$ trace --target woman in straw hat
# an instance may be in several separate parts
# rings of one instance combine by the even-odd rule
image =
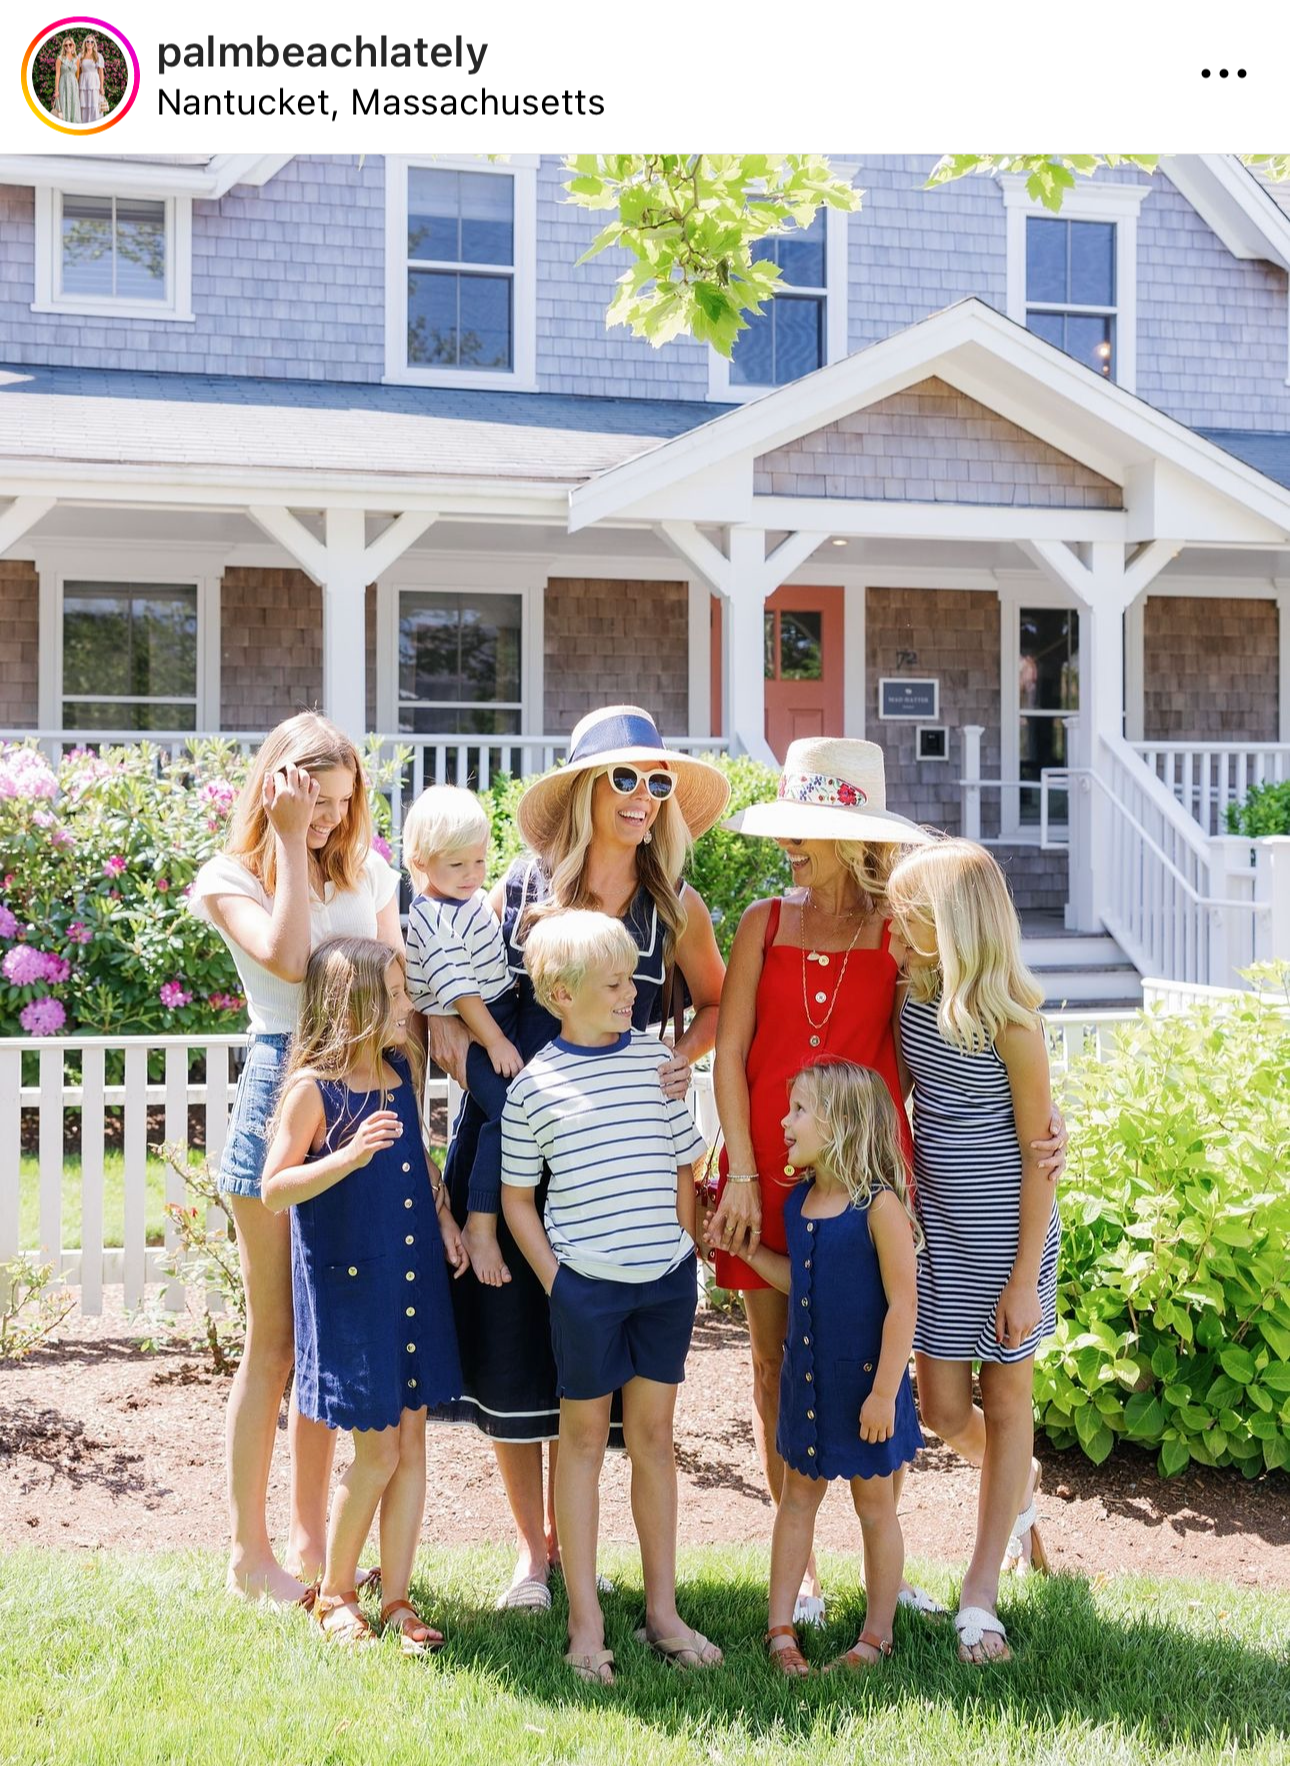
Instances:
[[[890,949],[891,923],[886,910],[886,881],[903,848],[929,842],[929,834],[886,808],[883,751],[875,744],[850,738],[796,740],[789,748],[775,802],[752,805],[724,825],[737,833],[774,838],[786,855],[794,885],[782,899],[755,902],[746,910],[733,943],[721,1006],[714,1079],[724,1140],[718,1205],[707,1230],[720,1286],[743,1291],[753,1347],[753,1424],[772,1496],[777,1497],[784,1471],[775,1444],[787,1317],[787,1298],[761,1280],[740,1255],[760,1243],[784,1251],[783,1206],[797,1175],[786,1163],[782,1121],[791,1078],[813,1061],[836,1057],[871,1068],[885,1079],[899,1113],[907,1154],[911,1151],[895,1031],[898,967]],[[813,1557],[796,1604],[795,1623],[822,1623],[824,1599]],[[945,1613],[929,1596],[906,1585],[900,1600],[929,1614]],[[1060,1167],[1064,1134],[1059,1118],[1046,1154]]]
[[[694,1017],[659,1076],[668,1095],[683,1096],[689,1085],[690,1063],[713,1046],[724,970],[707,909],[695,890],[680,880],[692,842],[720,818],[728,802],[729,784],[717,767],[666,747],[650,715],[636,706],[612,706],[588,715],[573,730],[567,763],[532,783],[520,799],[517,820],[528,849],[491,893],[520,995],[517,1043],[526,1061],[559,1031],[559,1024],[537,1002],[522,959],[528,928],[545,913],[572,907],[597,909],[623,920],[639,948],[633,1023],[639,1030],[660,1019],[665,979],[670,968],[689,992]],[[498,1605],[546,1610],[550,1604],[548,1573],[558,1548],[544,1505],[542,1443],[558,1436],[559,1412],[546,1294],[507,1233],[496,1188],[488,1193],[471,1169],[482,1118],[468,1096],[456,1127],[445,1171],[454,1210],[470,1245],[495,1239],[502,1252],[503,1274],[495,1286],[468,1278],[454,1290],[466,1397],[438,1414],[473,1423],[492,1438],[518,1533],[519,1553],[513,1581]],[[431,1018],[432,1053],[439,1064],[459,1073],[465,1040],[457,1020]]]

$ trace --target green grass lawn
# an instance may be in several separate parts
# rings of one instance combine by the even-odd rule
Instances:
[[[1016,1660],[985,1672],[958,1665],[949,1631],[900,1614],[895,1660],[869,1676],[782,1683],[763,1660],[765,1552],[708,1548],[682,1553],[682,1611],[727,1650],[723,1669],[684,1677],[648,1655],[631,1637],[642,1616],[638,1563],[628,1551],[604,1554],[618,1590],[604,1600],[619,1684],[602,1690],[576,1683],[562,1666],[563,1600],[548,1616],[496,1615],[490,1603],[510,1564],[502,1549],[423,1552],[413,1593],[449,1637],[439,1658],[403,1660],[392,1642],[353,1655],[326,1644],[302,1613],[244,1608],[221,1594],[222,1561],[210,1551],[152,1557],[22,1550],[0,1559],[0,1762],[116,1766],[252,1762],[452,1762],[452,1766],[586,1762],[590,1766],[868,1766],[982,1763],[1267,1762],[1290,1760],[1290,1596],[1147,1578],[1029,1580],[1004,1602]],[[836,1597],[827,1634],[808,1643],[817,1662],[852,1642],[862,1610],[853,1561],[833,1558],[826,1572]],[[920,1578],[945,1599],[956,1585],[944,1566],[919,1566]]]
[[[124,1235],[124,1157],[119,1148],[104,1151],[104,1245],[122,1246]],[[20,1160],[20,1202],[19,1211],[20,1249],[35,1250],[40,1242],[39,1160],[35,1154],[22,1154]],[[81,1156],[71,1153],[64,1158],[62,1185],[62,1249],[69,1250],[82,1248]],[[158,1247],[164,1242],[166,1180],[168,1169],[161,1159],[150,1156],[147,1160],[145,1214],[147,1244]],[[445,1148],[434,1148],[432,1154],[442,1166]]]

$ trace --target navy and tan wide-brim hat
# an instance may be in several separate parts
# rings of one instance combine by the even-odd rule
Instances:
[[[693,838],[698,838],[720,820],[729,800],[730,786],[724,774],[707,761],[667,748],[650,714],[638,706],[624,705],[602,708],[584,717],[573,729],[567,762],[533,782],[521,796],[516,821],[524,841],[535,853],[549,850],[563,819],[573,782],[581,772],[604,770],[623,762],[644,769],[665,765],[677,777],[673,795]]]
[[[722,825],[741,834],[794,840],[825,839],[925,845],[931,838],[920,826],[886,808],[883,750],[875,743],[853,738],[808,738],[790,743],[774,801],[750,805]]]

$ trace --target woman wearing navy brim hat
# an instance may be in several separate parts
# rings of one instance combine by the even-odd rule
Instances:
[[[724,969],[706,905],[681,876],[692,843],[722,817],[730,790],[723,772],[707,762],[666,747],[651,716],[637,706],[612,706],[585,716],[573,731],[567,762],[531,784],[521,797],[516,820],[528,847],[489,896],[502,925],[509,965],[519,984],[518,1046],[526,1061],[559,1031],[559,1023],[538,1005],[524,967],[523,944],[532,916],[554,908],[593,908],[621,919],[639,946],[633,1026],[641,1030],[658,1021],[665,973],[673,963],[695,1010],[660,1080],[669,1095],[683,1096],[689,1085],[690,1063],[713,1047]],[[505,1262],[506,1279],[489,1287],[471,1277],[453,1286],[465,1397],[437,1413],[441,1419],[472,1422],[492,1438],[518,1533],[519,1555],[512,1584],[498,1603],[501,1607],[547,1609],[549,1569],[559,1560],[553,1520],[544,1501],[542,1443],[558,1437],[559,1413],[547,1296],[507,1233],[497,1190],[476,1179],[472,1168],[482,1117],[467,1095],[455,1128],[445,1172],[454,1211],[468,1239],[495,1234]],[[430,1019],[433,1058],[459,1075],[466,1036],[456,1020]]]

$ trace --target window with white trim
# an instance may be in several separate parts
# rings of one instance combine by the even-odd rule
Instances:
[[[91,731],[195,731],[198,726],[198,589],[196,585],[65,580],[62,586],[62,728]]]
[[[762,314],[746,313],[747,328],[739,333],[729,360],[710,350],[709,397],[725,400],[748,399],[796,379],[847,354],[847,213],[826,206],[818,211],[810,227],[764,238],[754,247],[754,256],[778,263],[782,274],[774,298],[763,305]]]
[[[503,735],[521,732],[523,704],[523,595],[516,593],[404,589],[400,591],[398,607],[397,666],[398,729],[415,734]]]
[[[1006,306],[1008,316],[1105,378],[1133,392],[1136,385],[1137,226],[1139,207],[1151,191],[1148,184],[1094,182],[1064,194],[1060,215],[1053,215],[1028,195],[1023,178],[1002,178],[1007,216],[1007,273]]]
[[[534,373],[535,339],[534,261],[536,165],[493,165],[485,159],[411,161],[387,158],[387,378],[402,381],[488,387],[532,386]]]
[[[93,193],[42,187],[36,191],[36,246],[34,311],[191,322],[191,198]]]

